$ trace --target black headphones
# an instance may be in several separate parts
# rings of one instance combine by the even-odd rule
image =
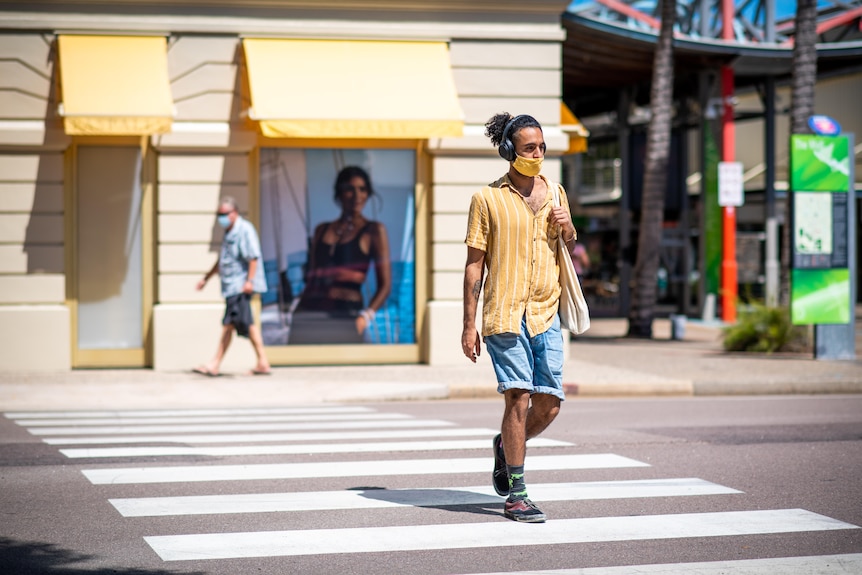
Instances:
[[[509,133],[513,124],[518,120],[524,116],[522,115],[518,115],[507,122],[506,126],[504,128],[500,144],[498,147],[498,152],[501,157],[507,161],[512,162],[516,157],[516,151],[513,143],[509,137]]]

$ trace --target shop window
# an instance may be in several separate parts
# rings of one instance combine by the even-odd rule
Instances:
[[[261,320],[264,343],[269,346],[332,344],[363,345],[416,344],[415,257],[415,151],[394,149],[303,149],[263,148],[260,152],[260,237],[268,290],[261,298]],[[363,175],[367,174],[372,193],[368,194]]]

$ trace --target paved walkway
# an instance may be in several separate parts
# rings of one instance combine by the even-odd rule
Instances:
[[[271,377],[229,374],[213,379],[191,373],[167,373],[148,370],[80,370],[58,373],[0,373],[0,411],[44,409],[127,409],[240,407],[336,402],[496,397],[493,373],[485,355],[477,366],[467,361],[453,367],[432,367],[421,365],[275,368]],[[589,332],[571,343],[569,358],[564,368],[564,380],[568,397],[599,396],[711,395],[798,393],[862,393],[862,324],[857,317],[857,360],[848,361],[813,360],[810,354],[730,354],[722,351],[719,326],[688,321],[684,340],[671,340],[669,320],[654,321],[654,340],[630,340],[623,337],[628,323],[620,319],[595,319]]]

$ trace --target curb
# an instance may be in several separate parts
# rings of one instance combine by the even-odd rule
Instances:
[[[692,382],[684,381],[669,381],[657,383],[563,383],[563,391],[567,397],[617,397],[634,396],[638,397],[655,396],[694,396],[694,388]],[[487,399],[501,396],[492,381],[486,384],[476,385],[455,384],[449,385],[448,399]]]
[[[825,382],[821,381],[771,382],[712,382],[706,381],[694,382],[694,396],[769,395],[791,395],[858,394],[862,393],[862,381],[858,380],[840,381]]]
[[[486,383],[478,385],[453,384],[448,386],[448,395],[447,399],[487,399],[501,396],[497,391],[495,382],[490,381]]]
[[[821,381],[805,382],[743,382],[709,381],[686,381],[678,380],[652,383],[563,383],[563,389],[567,398],[608,397],[676,397],[766,395],[813,395],[862,394],[862,381],[852,380],[825,382]],[[494,385],[490,383],[479,385],[452,384],[448,386],[448,393],[445,399],[487,399],[499,396]]]
[[[598,397],[633,397],[656,396],[690,396],[695,395],[693,381],[674,381],[643,383],[578,383],[564,384],[564,389],[567,396]]]

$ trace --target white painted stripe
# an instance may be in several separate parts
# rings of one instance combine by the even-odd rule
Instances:
[[[436,488],[350,491],[295,492],[111,499],[110,503],[125,517],[258,513],[327,510],[348,510],[410,506],[415,507],[500,504],[502,498],[496,495],[490,486]],[[697,478],[568,483],[529,483],[530,498],[534,501],[568,501],[735,494],[742,492]]]
[[[78,438],[72,437],[42,438],[43,442],[50,445],[86,445],[146,443],[171,443],[194,444],[225,443],[250,443],[292,441],[346,441],[368,439],[400,439],[434,437],[452,437],[481,436],[492,437],[500,431],[487,428],[432,428],[430,429],[407,429],[364,431],[313,432],[291,433],[220,434],[192,435],[153,435],[131,436],[106,436]]]
[[[454,423],[440,420],[427,420],[393,419],[394,420],[344,421],[289,423],[232,424],[206,425],[191,424],[187,425],[155,425],[88,427],[64,427],[27,429],[31,434],[39,436],[68,436],[167,433],[195,433],[245,431],[276,431],[299,430],[391,428],[413,428],[437,426],[454,426]]]
[[[83,474],[94,484],[123,484],[218,481],[336,477],[449,474],[488,472],[493,468],[493,457],[484,458],[395,460],[240,465],[155,467],[135,468],[110,468],[82,470]],[[648,464],[614,454],[578,454],[574,455],[532,456],[529,460],[529,471],[640,467],[650,467]]]
[[[155,410],[120,410],[98,411],[62,411],[54,412],[50,411],[32,412],[8,412],[3,415],[7,418],[16,420],[50,418],[59,419],[145,417],[186,416],[250,415],[301,414],[326,413],[369,413],[375,411],[371,408],[362,406],[344,406],[333,405],[329,406],[265,408],[193,409]]]
[[[0,131],[45,132],[45,123],[38,120],[0,120]]]
[[[658,575],[792,575],[808,574],[813,575],[845,575],[862,573],[862,554],[840,554],[834,555],[756,559],[692,563],[658,564],[617,567],[607,567],[514,572],[483,574],[488,575],[647,575],[653,574]]]
[[[552,520],[543,524],[524,525],[504,520],[486,523],[448,524],[437,525],[228,533],[144,537],[146,541],[164,561],[312,555],[323,554],[385,552],[440,549],[457,549],[510,546],[513,540],[520,546],[747,535],[854,529],[858,526],[799,509],[726,512],[568,519]]]
[[[135,425],[177,424],[190,423],[196,424],[217,423],[244,423],[289,422],[372,420],[413,419],[412,415],[396,413],[329,413],[325,414],[245,415],[186,417],[116,418],[91,418],[75,420],[57,419],[47,419],[27,420],[22,423],[30,430],[35,427],[40,428],[67,425],[83,426],[120,425],[130,426]]]
[[[257,445],[190,447],[122,447],[61,449],[60,452],[69,458],[156,457],[169,456],[211,456],[215,457],[230,456],[260,455],[317,454],[353,453],[367,453],[378,452],[383,453],[413,451],[450,451],[476,449],[490,449],[490,443],[485,440],[463,440],[359,443],[268,445]],[[571,446],[571,443],[543,438],[536,438],[528,441],[529,447],[560,447]]]

